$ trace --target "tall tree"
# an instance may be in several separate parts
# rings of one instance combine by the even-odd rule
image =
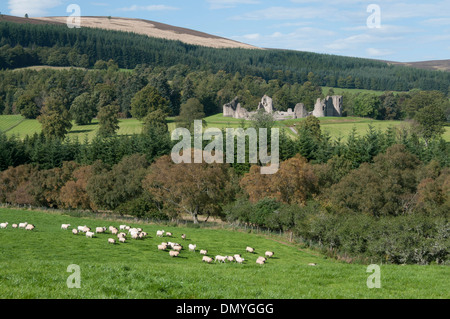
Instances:
[[[132,116],[138,119],[142,119],[150,112],[160,109],[168,113],[169,111],[169,102],[159,94],[158,90],[150,85],[148,85],[136,93],[131,102],[131,112]]]
[[[37,119],[42,125],[42,130],[45,136],[52,138],[54,137],[59,138],[63,138],[70,130],[72,126],[70,118],[70,114],[65,107],[62,99],[59,95],[52,94],[44,100],[44,104],[41,110],[41,115]]]
[[[114,135],[119,128],[119,122],[118,118],[119,106],[116,104],[112,104],[101,107],[97,116],[99,124],[98,134],[103,137],[108,136]]]

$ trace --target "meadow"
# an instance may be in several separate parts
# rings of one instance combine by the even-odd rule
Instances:
[[[350,132],[355,128],[358,135],[365,135],[370,124],[377,130],[384,131],[390,127],[397,127],[409,124],[404,121],[381,121],[368,118],[350,117],[325,117],[320,119],[321,127],[323,132],[328,132],[332,139],[340,138],[345,141]],[[14,135],[22,140],[27,135],[41,132],[41,124],[36,120],[23,118],[21,115],[0,115],[0,131],[4,132],[9,136]],[[225,117],[221,114],[217,114],[205,118],[206,128],[236,128],[249,125],[249,121]],[[97,119],[93,119],[92,123],[88,125],[76,125],[74,122],[71,130],[66,136],[72,139],[76,138],[80,141],[84,141],[87,138],[90,142],[97,133],[99,127]],[[118,135],[129,135],[141,133],[142,127],[142,122],[133,118],[128,119],[119,119]],[[292,129],[296,130],[296,126],[305,119],[291,119],[293,120],[277,121],[275,127],[282,129],[291,137],[297,136]],[[170,132],[176,127],[175,118],[170,116],[167,120]],[[450,141],[450,127],[446,127],[446,130],[443,136],[444,140]]]
[[[306,249],[301,245],[284,242],[281,236],[258,234],[218,227],[214,228],[154,224],[130,220],[126,221],[91,215],[87,217],[63,212],[0,208],[0,222],[9,222],[8,228],[0,230],[0,298],[40,298],[75,299],[94,298],[172,299],[183,298],[204,299],[241,298],[256,299],[349,298],[450,298],[450,268],[446,266],[388,265],[381,265],[381,288],[369,289],[366,284],[368,276],[366,264],[349,264],[325,257],[316,251]],[[93,228],[99,226],[118,226],[125,223],[133,227],[140,227],[150,235],[142,240],[129,240],[125,243],[111,245],[107,241],[111,234],[99,234],[91,239],[83,235],[72,235],[71,229],[83,224]],[[184,246],[194,242],[198,249],[208,249],[208,256],[240,254],[245,258],[244,264],[230,263],[204,264],[200,254],[183,249],[178,257],[172,258],[167,251],[159,251],[156,246],[163,241],[178,242]],[[80,265],[81,289],[68,288],[66,282],[71,273],[66,270],[70,264]],[[256,258],[267,250],[275,251],[275,256],[262,265],[255,264]],[[26,222],[36,225],[33,231],[12,228],[11,223]],[[158,229],[173,232],[173,238],[155,236]],[[257,250],[255,254],[246,253],[245,246],[252,246]],[[61,223],[71,223],[69,230],[61,230]],[[179,238],[184,232],[187,236],[186,240]],[[308,266],[313,262],[317,266]]]

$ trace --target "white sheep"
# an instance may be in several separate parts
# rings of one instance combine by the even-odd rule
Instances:
[[[127,238],[122,237],[120,239],[119,237],[119,242],[124,243],[125,243],[126,239]]]
[[[170,251],[169,254],[171,257],[177,257],[178,256],[180,252],[178,251]]]
[[[15,228],[13,229],[18,228],[18,224],[12,224],[12,228]]]
[[[158,250],[166,250],[167,249],[167,245],[161,244],[162,245],[158,245]]]
[[[181,237],[184,241],[186,238],[186,234],[182,234]]]
[[[261,259],[257,259],[256,262],[257,264],[264,265],[265,261],[266,260]]]
[[[117,228],[113,228],[112,230],[111,228],[111,232],[113,235],[117,235],[118,233],[118,229]]]
[[[200,254],[205,255],[207,255],[207,250],[200,250]]]
[[[19,223],[18,227],[20,228],[24,228],[29,224],[26,222],[22,223]]]
[[[82,231],[83,233],[83,231],[86,226],[86,225],[82,226],[79,226],[77,227],[78,231]]]
[[[113,244],[117,243],[116,242],[116,240],[112,238],[109,238],[108,241],[108,243]]]
[[[274,253],[275,252],[270,251],[266,251],[265,254],[266,257],[268,258],[273,257]]]
[[[79,231],[76,229],[72,229],[72,233],[75,235],[77,235]]]
[[[240,259],[241,255],[239,254],[235,254],[234,257],[236,260],[239,256]]]
[[[25,228],[26,230],[30,230],[30,231],[34,229],[36,227],[32,224],[28,224]]]
[[[202,261],[205,262],[210,263],[214,260],[212,258],[207,256],[203,256]]]
[[[189,249],[190,251],[194,251],[195,253],[196,245],[197,244],[189,244]]]
[[[182,246],[180,245],[174,245],[172,248],[176,251],[181,251],[182,250]]]
[[[166,232],[166,236],[168,237],[172,237],[172,233],[170,232]]]
[[[131,238],[134,239],[139,239],[139,234],[137,233],[132,233]]]
[[[219,261],[220,262],[225,263],[225,260],[226,262],[228,256],[224,256],[218,255],[215,257],[215,261]]]
[[[236,255],[235,259],[237,263],[242,264],[244,260],[244,258],[237,256]]]
[[[164,235],[164,230],[158,230],[156,234],[157,237],[163,237]]]
[[[113,226],[109,226],[108,230],[109,228],[109,231],[113,232],[112,231],[113,229],[117,229]]]
[[[86,233],[86,237],[89,238],[93,238],[94,234],[95,236],[94,232],[87,231]]]
[[[102,233],[106,232],[106,227],[96,227],[96,233]]]
[[[1,223],[0,226],[0,228],[4,228],[2,229],[7,228],[8,224],[8,222],[4,222],[6,223]]]
[[[250,253],[254,253],[255,249],[254,251],[254,248],[247,246],[246,249],[246,251]]]
[[[126,233],[122,232],[116,235],[118,236],[116,237],[121,238],[126,238]]]
[[[227,260],[231,262],[233,262],[235,258],[232,256],[227,256]]]
[[[120,225],[119,228],[121,230],[126,230],[124,229],[128,226],[126,225]]]
[[[68,224],[62,224],[61,227],[61,229],[66,230],[72,225]]]

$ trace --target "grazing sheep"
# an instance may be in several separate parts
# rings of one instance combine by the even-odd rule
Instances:
[[[137,233],[133,233],[131,236],[132,239],[139,239],[139,234]]]
[[[18,224],[12,224],[12,228],[18,228]]]
[[[116,242],[116,240],[112,238],[109,238],[108,241],[108,243],[113,244],[117,243]]]
[[[141,232],[142,237],[147,237],[148,235],[148,233],[146,232]]]
[[[275,252],[270,251],[266,251],[265,254],[265,256],[269,258],[272,257],[273,257],[274,253]]]
[[[166,232],[166,236],[168,237],[172,237],[172,233],[170,232]]]
[[[80,232],[76,229],[72,229],[72,233],[75,235],[76,235]]]
[[[231,262],[232,262],[236,259],[232,256],[227,256],[227,260]]]
[[[164,235],[164,230],[158,230],[156,234],[157,237],[163,237]]]
[[[171,257],[177,257],[178,256],[180,252],[178,251],[170,251],[169,254]]]
[[[166,250],[167,249],[167,245],[161,244],[162,245],[158,245],[158,250]]]
[[[200,254],[205,255],[207,254],[207,250],[200,250]]]
[[[246,249],[246,251],[250,253],[254,253],[255,249],[254,251],[254,248],[247,246]]]
[[[318,264],[314,263],[310,263],[307,265],[312,266],[316,266]]]
[[[259,256],[257,260],[261,260],[265,262],[266,260],[267,262],[267,258],[260,256],[260,258]]]
[[[182,250],[182,246],[180,245],[174,245],[173,248],[175,251],[181,251]]]
[[[93,238],[94,234],[95,236],[94,232],[87,231],[86,233],[86,237],[89,238]]]
[[[238,256],[236,256],[235,259],[237,263],[242,264],[244,260],[245,259]]]
[[[118,229],[117,228],[113,228],[112,230],[111,228],[111,232],[113,235],[117,235],[118,233]]]
[[[125,230],[128,230],[132,227],[127,225],[125,228]]]
[[[128,226],[126,225],[120,225],[119,228],[121,230],[126,230],[124,229]]]
[[[29,224],[26,222],[24,223],[19,223],[18,228],[24,228]]]
[[[235,254],[234,257],[236,260],[239,256],[240,257],[242,256],[239,254]]]
[[[192,244],[189,244],[189,249],[190,251],[194,251],[195,253],[196,245]]]
[[[83,226],[79,226],[77,227],[78,231],[82,231],[83,233],[83,229],[87,226],[85,225]]]
[[[32,224],[28,224],[25,228],[26,230],[30,230],[30,231],[34,229],[36,227]]]
[[[182,234],[181,237],[184,241],[186,238],[186,234]]]
[[[8,222],[4,222],[6,223],[2,223],[0,224],[0,228],[7,228]]]
[[[202,261],[203,262],[211,263],[213,260],[212,258],[207,256],[203,256]]]
[[[96,233],[102,233],[106,232],[106,227],[96,227]]]
[[[264,265],[265,264],[265,260],[261,259],[257,259],[256,262],[257,264]]]
[[[225,263],[225,260],[226,262],[228,256],[224,256],[218,255],[215,257],[215,261],[219,261],[220,262]]]
[[[108,230],[109,228],[109,231],[113,232],[112,231],[113,229],[117,229],[113,226],[109,226]]]
[[[119,237],[119,242],[124,243],[125,243],[126,239],[127,238],[122,237],[120,239]]]
[[[126,233],[122,232],[116,235],[118,236],[116,237],[121,238],[126,238]]]
[[[62,224],[61,227],[61,229],[66,230],[72,225],[68,224]]]

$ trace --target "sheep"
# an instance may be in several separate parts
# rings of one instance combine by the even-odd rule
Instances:
[[[162,244],[157,246],[158,248],[158,250],[166,250],[167,248],[167,246]]]
[[[234,257],[232,256],[227,256],[227,260],[231,262],[235,261],[234,260]]]
[[[61,229],[66,230],[72,225],[68,224],[62,224],[61,227]]]
[[[194,244],[189,244],[189,249],[190,251],[194,251],[195,253],[196,245]]]
[[[130,228],[129,230],[128,228],[128,233],[136,233],[141,232],[136,228]]]
[[[122,232],[116,235],[118,236],[116,237],[121,238],[126,238],[126,233]]]
[[[272,257],[273,257],[274,253],[275,252],[270,251],[266,251],[265,254],[265,256],[269,258]]]
[[[13,229],[18,228],[18,224],[12,224],[12,228],[15,228]]]
[[[254,248],[247,246],[246,249],[246,251],[250,253],[254,253],[255,249],[254,251]]]
[[[94,234],[95,236],[94,232],[87,231],[86,233],[86,237],[89,238],[93,238]]]
[[[127,238],[122,237],[120,239],[119,237],[119,242],[124,243],[125,243],[126,239]]]
[[[171,257],[177,257],[178,256],[180,252],[178,251],[170,251],[169,254]]]
[[[240,259],[241,255],[239,254],[235,254],[234,257],[236,260],[239,256]]]
[[[148,233],[146,232],[141,232],[142,237],[147,237],[148,235]]]
[[[137,233],[133,233],[131,236],[132,239],[138,239],[139,238],[139,234]]]
[[[158,230],[156,234],[157,237],[163,237],[164,235],[164,230]]]
[[[182,250],[182,246],[180,245],[177,245],[173,246],[173,249],[176,251],[181,251]]]
[[[78,231],[83,231],[83,229],[87,226],[85,225],[83,226],[79,226],[77,227]]]
[[[166,236],[168,237],[172,237],[172,233],[170,232],[166,232]]]
[[[309,263],[308,266],[315,266],[318,264],[314,263]]]
[[[238,256],[236,256],[235,259],[237,263],[242,264],[244,260],[245,259]]]
[[[228,256],[224,256],[218,255],[215,257],[215,261],[219,261],[220,262],[225,263],[225,260],[226,262]]]
[[[267,258],[260,256],[260,258],[259,256],[257,260],[261,260],[265,262],[266,260],[267,262]]]
[[[119,228],[121,230],[126,230],[124,229],[128,226],[124,225],[120,225]]]
[[[22,223],[19,223],[18,227],[20,228],[24,228],[29,224],[26,222]]]
[[[96,233],[102,233],[106,232],[106,227],[96,227]]]
[[[256,262],[257,264],[264,265],[265,264],[265,260],[261,259],[257,259]]]
[[[212,258],[207,256],[203,256],[202,261],[205,262],[210,263],[214,260]]]
[[[207,254],[207,250],[200,250],[200,254],[205,255]]]
[[[116,240],[112,238],[108,238],[108,243],[113,244],[117,243],[116,242]]]
[[[181,237],[184,241],[186,238],[186,234],[182,234]]]
[[[77,235],[79,232],[77,229],[72,229],[72,234]]]
[[[127,225],[125,228],[125,230],[128,230],[132,227]]]
[[[36,227],[32,224],[28,224],[25,228],[26,230],[30,230],[30,231],[34,229]]]
[[[111,232],[113,235],[117,235],[118,233],[118,229],[117,228],[113,228],[112,230],[111,228]]]
[[[109,226],[108,230],[109,228],[109,231],[113,232],[112,231],[113,229],[117,229],[113,226]]]
[[[4,222],[6,223],[1,223],[0,226],[0,228],[7,228],[8,224],[8,222]]]

